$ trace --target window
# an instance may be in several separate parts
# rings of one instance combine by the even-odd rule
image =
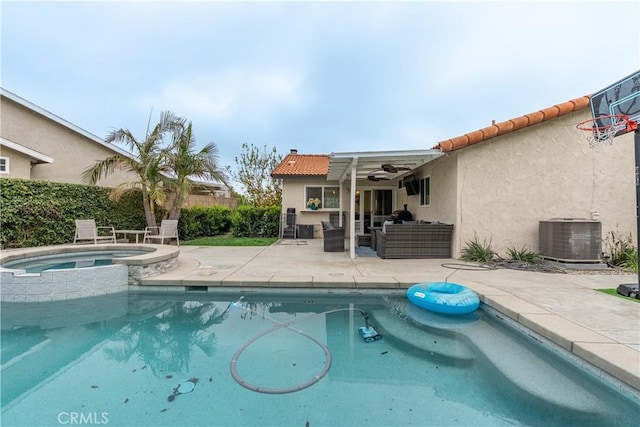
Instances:
[[[430,176],[423,178],[420,181],[420,205],[422,206],[426,206],[430,205]]]
[[[339,187],[333,186],[309,186],[305,188],[305,209],[310,209],[306,204],[309,199],[319,199],[321,203],[319,207],[325,209],[339,209],[340,205],[340,194]]]
[[[9,158],[7,157],[0,157],[0,173],[9,173]]]

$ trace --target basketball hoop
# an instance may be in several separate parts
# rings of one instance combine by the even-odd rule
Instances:
[[[625,115],[604,115],[598,117],[586,120],[576,125],[576,128],[581,131],[589,143],[590,147],[594,148],[600,145],[611,145],[615,136],[617,136],[620,132],[625,133],[635,131],[638,127],[638,123],[630,119]]]

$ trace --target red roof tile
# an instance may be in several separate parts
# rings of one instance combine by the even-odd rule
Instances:
[[[499,123],[493,123],[492,126],[460,136],[445,140],[438,143],[433,147],[440,149],[444,152],[452,151],[487,140],[494,137],[502,135],[570,113],[588,107],[590,96],[585,96],[544,109]]]
[[[272,172],[272,177],[280,177],[285,176],[289,177],[294,176],[325,176],[328,174],[329,162],[329,155],[305,154],[289,153],[282,161]]]

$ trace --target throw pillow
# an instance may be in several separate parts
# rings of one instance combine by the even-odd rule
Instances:
[[[334,227],[331,223],[326,221],[322,221],[321,223],[322,223],[323,230],[333,230],[334,228]]]
[[[381,232],[386,234],[386,225],[390,224],[394,224],[394,221],[390,220],[386,220],[383,224],[382,230],[383,231]]]

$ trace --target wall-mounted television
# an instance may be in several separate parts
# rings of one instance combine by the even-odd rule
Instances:
[[[419,180],[415,179],[415,175],[411,174],[412,175],[407,175],[403,180],[403,186],[405,187],[407,195],[410,196],[417,195],[420,193]]]

